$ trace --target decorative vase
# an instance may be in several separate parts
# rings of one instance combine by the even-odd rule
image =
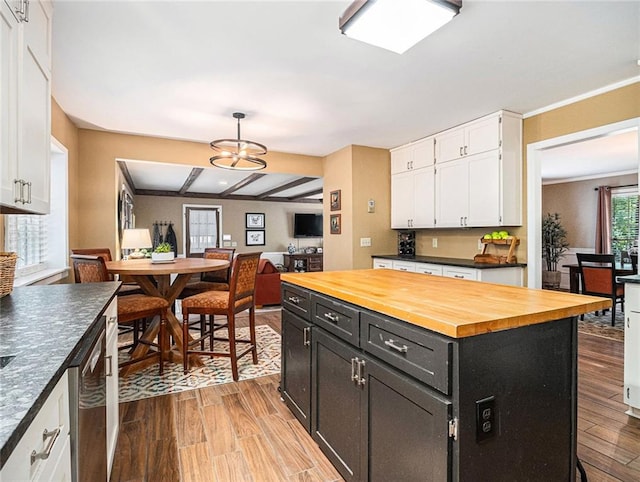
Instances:
[[[561,276],[561,272],[557,271],[542,271],[542,288],[547,289],[558,290],[560,287]]]
[[[295,254],[296,250],[295,246],[293,244],[289,244],[287,248],[288,253],[291,255]]]
[[[152,262],[169,262],[173,261],[175,257],[174,252],[166,252],[160,253],[152,252],[151,256],[152,260]]]

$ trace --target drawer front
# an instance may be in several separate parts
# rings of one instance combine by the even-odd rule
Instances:
[[[282,307],[296,314],[305,320],[309,321],[311,319],[310,300],[310,293],[303,289],[295,287],[286,283],[282,283]]]
[[[625,302],[626,306],[630,311],[635,312],[640,312],[640,284],[630,283],[625,283]]]
[[[393,267],[393,261],[388,259],[373,258],[373,269],[392,269]]]
[[[453,342],[436,334],[423,330],[393,319],[387,318],[364,311],[361,315],[362,325],[361,348],[403,372],[425,383],[446,395],[450,395],[450,374],[453,349]]]
[[[400,261],[393,261],[393,269],[395,270],[411,272],[415,272],[416,270],[416,263],[412,262]]]
[[[443,266],[439,265],[424,263],[416,263],[416,272],[420,273],[433,275],[442,276],[443,272]]]
[[[66,371],[46,400],[18,443],[2,469],[0,480],[5,481],[40,480],[47,480],[59,462],[65,470],[70,466],[70,459],[65,460],[61,459],[65,453],[65,445],[69,438],[69,415],[68,376]],[[45,429],[49,435],[44,436]],[[31,456],[35,453],[36,457]]]
[[[357,309],[324,296],[313,293],[311,294],[312,314],[312,322],[330,332],[336,336],[356,346],[359,346],[360,330],[360,322],[359,324],[360,313]]]
[[[443,267],[443,276],[459,279],[477,280],[477,270],[473,269],[462,268],[456,267]]]

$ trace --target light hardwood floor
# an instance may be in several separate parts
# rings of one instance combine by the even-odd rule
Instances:
[[[121,419],[120,432],[111,481],[240,481],[244,482],[295,481],[339,481],[343,480],[281,401],[278,390],[279,376],[275,375],[256,379],[121,404]],[[584,466],[590,482],[609,481],[640,481],[640,421],[625,415],[626,406],[622,402],[622,343],[593,336],[579,334],[578,455]],[[268,324],[280,332],[279,311],[260,314],[257,324]]]

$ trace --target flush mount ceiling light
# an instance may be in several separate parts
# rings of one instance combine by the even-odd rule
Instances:
[[[267,166],[266,162],[258,157],[267,153],[267,147],[262,144],[247,140],[241,139],[240,130],[240,120],[245,118],[245,114],[237,112],[232,115],[237,119],[237,139],[223,139],[215,140],[210,143],[211,148],[219,154],[210,158],[211,164],[217,167],[233,170],[241,170],[250,171],[263,169]]]
[[[342,33],[349,37],[401,54],[452,19],[460,10],[461,0],[356,0],[345,11],[339,20],[339,27]]]

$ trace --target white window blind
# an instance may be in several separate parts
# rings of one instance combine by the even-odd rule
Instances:
[[[17,252],[18,258],[16,264],[16,276],[24,276],[47,268],[47,262],[48,216],[38,215],[6,215],[6,237],[5,246],[7,251]]]
[[[187,208],[188,251],[187,255],[204,253],[204,249],[208,247],[216,247],[218,240],[218,209],[210,209]]]
[[[613,188],[612,191],[612,250],[619,260],[622,252],[628,252],[637,249],[638,245],[640,213],[638,186],[631,186],[622,188]]]

